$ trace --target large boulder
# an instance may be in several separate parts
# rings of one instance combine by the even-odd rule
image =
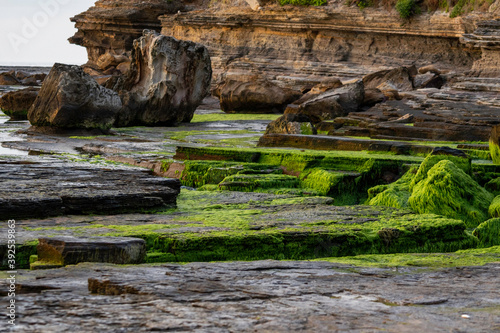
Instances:
[[[44,82],[39,94],[28,113],[28,119],[34,127],[48,127],[58,129],[91,129],[108,130],[114,122],[117,114],[120,110],[122,105],[119,95],[115,92],[99,85],[91,76],[85,73],[81,67],[61,64],[55,64]]]
[[[217,89],[220,101],[221,108],[224,112],[237,113],[283,113],[287,105],[301,97],[302,93],[289,89],[280,87],[264,79],[260,79],[253,81],[239,81],[231,79],[220,83]]]
[[[0,108],[2,112],[11,117],[11,120],[26,120],[27,118],[28,111],[38,95],[40,89],[31,87],[22,90],[14,91],[8,93],[4,95],[0,98]]]
[[[364,102],[364,87],[362,79],[355,82],[348,84],[336,89],[330,90],[321,94],[314,98],[301,104],[296,113],[307,115],[311,120],[315,124],[325,120],[330,120],[339,117],[345,116],[351,112],[356,112]]]
[[[145,30],[142,37],[135,40],[132,52],[132,62],[126,77],[106,85],[119,92],[123,102],[123,107],[116,121],[116,126],[148,125],[169,126],[184,122],[189,122],[192,118],[195,110],[209,93],[212,73],[210,56],[206,47],[196,43],[178,40],[172,37],[161,35],[153,31]]]

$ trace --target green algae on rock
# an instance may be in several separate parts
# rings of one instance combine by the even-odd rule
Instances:
[[[479,242],[479,247],[487,247],[500,245],[500,218],[493,218],[482,223],[474,230],[473,235],[478,238]]]
[[[491,203],[488,209],[488,212],[491,217],[500,217],[500,196],[496,196]]]
[[[427,173],[427,177],[416,184],[408,201],[411,208],[419,213],[434,213],[463,220],[470,227],[475,227],[488,218],[487,214],[489,205],[493,199],[493,195],[477,184],[471,177],[449,160],[442,160],[433,166]]]
[[[345,264],[350,264],[363,267],[402,267],[406,266],[419,267],[437,268],[484,265],[488,263],[500,261],[500,246],[494,246],[482,249],[475,249],[459,250],[455,252],[447,253],[409,253],[387,254],[376,254],[352,256],[316,259],[316,261],[326,261]]]

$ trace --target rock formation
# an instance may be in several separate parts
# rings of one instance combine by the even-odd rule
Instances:
[[[42,128],[49,127],[55,129],[89,129],[108,130],[114,122],[117,114],[120,110],[122,105],[119,95],[113,91],[101,86],[89,75],[83,72],[82,67],[59,64],[55,64],[44,82],[39,94],[28,113],[28,119],[33,126]]]
[[[2,112],[11,117],[11,120],[26,120],[27,118],[28,111],[31,107],[39,93],[39,89],[30,87],[22,90],[10,92],[4,95],[0,99],[0,108]]]
[[[119,113],[116,122],[116,126],[143,125],[174,125],[181,122],[189,122],[192,118],[195,110],[209,92],[212,73],[210,59],[207,49],[202,45],[186,41],[180,41],[174,38],[161,35],[153,31],[145,30],[143,36],[135,41],[132,53],[132,64],[126,77],[108,85],[120,93],[123,103],[123,107]]]
[[[178,1],[150,0],[145,1],[127,0],[98,0],[95,5],[85,12],[76,16],[71,19],[76,25],[78,32],[68,40],[72,43],[86,47],[89,59],[86,67],[102,73],[109,69],[113,70],[121,63],[125,62],[124,56],[129,59],[134,40],[141,37],[144,29],[160,31],[161,27],[158,17],[165,14],[174,14],[185,6]]]
[[[220,83],[217,88],[220,101],[221,109],[226,112],[245,113],[282,113],[288,104],[296,100],[303,95],[299,92],[289,89],[280,87],[266,80],[251,80],[248,82],[242,82],[238,80],[229,80]]]

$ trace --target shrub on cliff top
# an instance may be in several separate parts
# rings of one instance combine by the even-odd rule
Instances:
[[[311,6],[309,5],[316,6],[321,6],[327,4],[327,0],[279,0],[279,4],[282,6],[289,4],[291,5],[302,6]]]
[[[416,4],[415,0],[398,0],[395,7],[399,14],[401,18],[406,19],[408,19],[413,16],[417,14],[420,14],[420,7]]]

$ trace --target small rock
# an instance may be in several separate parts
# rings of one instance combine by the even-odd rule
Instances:
[[[6,72],[4,73],[0,73],[0,85],[19,85],[20,83],[18,79],[10,72]]]
[[[430,72],[430,73],[438,75],[442,73],[436,66],[431,64],[432,65],[427,65],[419,68],[418,71],[419,74],[425,74]]]
[[[372,106],[386,100],[386,96],[384,95],[380,89],[375,88],[371,88],[369,89],[365,89],[364,99],[362,105],[365,106]]]
[[[303,114],[295,114],[286,114],[277,119],[269,124],[266,130],[265,135],[270,134],[301,134],[308,135],[317,134],[317,131],[315,127],[311,122],[309,117]]]
[[[28,88],[23,90],[13,91],[8,93],[4,95],[0,98],[0,107],[2,111],[7,115],[11,117],[11,120],[27,120],[28,111],[37,97],[39,92],[39,88]]]
[[[146,245],[144,239],[123,237],[97,237],[87,238],[65,237],[57,237],[53,238],[40,238],[37,248],[39,263],[49,263],[63,265],[72,265],[84,262],[101,262],[119,264],[139,264],[143,262],[146,254]]]

